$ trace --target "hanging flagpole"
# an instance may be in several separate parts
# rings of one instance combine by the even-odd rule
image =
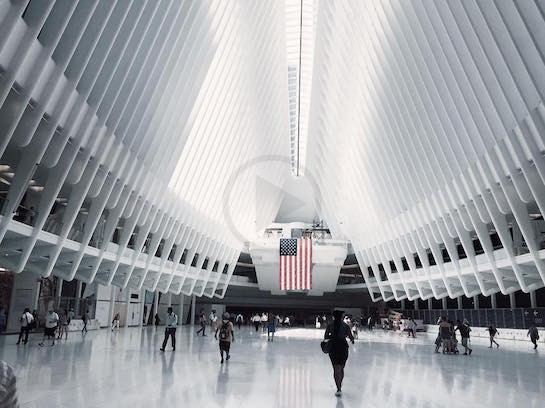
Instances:
[[[299,58],[298,81],[298,93],[297,97],[298,101],[297,127],[297,157],[296,176],[299,176],[300,160],[300,118],[301,96],[301,78],[302,56],[302,36],[303,14],[302,15],[303,7],[303,0],[301,0],[300,5],[300,39]]]

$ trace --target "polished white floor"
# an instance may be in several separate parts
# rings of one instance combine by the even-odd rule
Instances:
[[[154,327],[123,329],[118,333],[103,330],[82,335],[74,333],[54,347],[38,347],[38,334],[25,346],[15,346],[16,336],[1,336],[0,341],[0,358],[14,365],[18,378],[19,399],[23,408],[74,407],[195,407],[204,408],[217,407],[256,408],[279,407],[307,408],[314,407],[425,407],[430,408],[449,407],[545,407],[545,349],[534,352],[530,343],[499,340],[501,349],[488,349],[485,340],[473,339],[474,354],[470,357],[433,354],[433,335],[421,335],[416,340],[389,333],[363,333],[350,351],[342,398],[336,398],[329,359],[320,351],[319,344],[323,331],[311,329],[288,329],[278,331],[274,343],[268,343],[263,335],[247,327],[237,332],[230,362],[221,365],[214,336],[196,337],[194,329],[185,326],[178,330],[177,350],[173,353],[168,346],[166,353],[159,352],[164,330],[155,331]]]

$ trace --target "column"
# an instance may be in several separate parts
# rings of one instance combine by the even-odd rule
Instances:
[[[41,289],[41,281],[37,281],[36,285],[36,288],[33,294],[34,295],[33,300],[32,310],[36,310],[38,309],[39,301],[39,297]]]
[[[63,278],[59,277],[57,277],[56,294],[55,308],[57,309],[60,308],[61,297],[63,284]]]
[[[181,326],[183,325],[184,307],[184,294],[182,293],[181,292],[180,297],[179,311],[178,316],[179,320],[178,324]]]
[[[158,313],[159,297],[159,292],[157,291],[155,291],[154,298],[154,303],[152,319],[153,325],[155,325],[155,314]]]
[[[401,309],[404,310],[406,309],[405,304],[405,299],[403,299],[400,301],[401,305]]]
[[[195,325],[196,306],[196,296],[194,295],[192,295],[192,301],[191,312],[192,312],[190,321],[192,326]]]
[[[418,299],[415,299],[414,302],[414,308],[415,310],[419,310],[419,306]]]
[[[478,295],[473,297],[474,305],[474,309],[479,309],[479,302]]]
[[[167,299],[168,307],[171,307],[172,305],[172,293],[170,292],[168,292]]]
[[[457,298],[457,306],[458,310],[462,310],[463,308],[463,304],[462,297],[460,296],[458,297]]]
[[[491,295],[491,305],[492,309],[496,309],[497,307],[497,301],[496,294],[494,293],[492,294]]]
[[[115,308],[115,298],[117,287],[113,286],[111,286],[111,290],[109,308],[109,323],[110,325],[113,320],[113,319]]]
[[[442,309],[445,310],[447,309],[447,298],[445,297],[441,299],[442,301]]]
[[[531,308],[536,308],[537,306],[536,296],[536,292],[534,291],[530,291],[530,296]]]
[[[510,293],[509,296],[510,303],[510,307],[511,309],[515,309],[516,308],[516,304],[515,293]]]
[[[124,327],[127,328],[129,325],[129,320],[133,320],[132,319],[130,308],[130,305],[131,293],[130,289],[126,288],[126,295],[125,299],[126,305],[126,316],[125,323]]]
[[[144,289],[143,288],[140,292],[139,298],[141,303],[140,304],[140,320],[139,325],[142,329],[143,325],[144,314],[145,298],[146,290]]]
[[[427,300],[428,304],[428,310],[432,310],[433,308],[433,300],[434,299],[430,298]]]
[[[80,301],[82,294],[82,286],[83,282],[80,280],[78,280],[77,285],[76,295],[75,304],[75,314],[76,316],[80,316]]]

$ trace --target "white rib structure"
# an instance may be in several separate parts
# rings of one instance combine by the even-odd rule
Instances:
[[[526,292],[545,286],[544,251],[540,249],[544,221],[532,221],[545,213],[545,105],[545,5],[544,1],[440,0],[374,0],[370,1],[323,1],[319,4],[307,166],[320,182],[324,215],[335,236],[350,238],[373,299],[396,300],[513,292],[521,289]],[[497,234],[501,244],[494,245],[490,234]],[[475,253],[476,242],[480,242],[483,254]]]
[[[207,0],[203,1],[155,0],[17,0],[0,2],[0,154],[9,190],[3,204],[0,231],[3,265],[18,271],[29,270],[46,277],[52,273],[63,278],[210,297],[224,295],[242,246],[227,229],[222,214],[222,198],[227,182],[243,161],[266,154],[280,154],[289,146],[284,15],[284,4],[269,2]],[[251,238],[256,208],[263,208],[271,222],[276,209],[249,198],[256,184],[239,182],[230,197],[232,222]],[[36,213],[31,226],[12,220],[20,205],[31,202]],[[285,177],[274,163],[267,168],[270,177]],[[240,176],[248,181],[258,171],[250,169]],[[261,197],[264,202],[280,201],[273,197]]]
[[[12,270],[118,286],[210,297],[224,297],[245,239],[251,242],[263,220],[273,221],[281,201],[279,192],[256,194],[256,179],[264,174],[280,187],[289,172],[280,156],[293,165],[294,151],[290,143],[290,110],[288,33],[286,2],[277,0],[0,0],[0,174],[2,207],[0,222],[0,265]],[[541,0],[304,0],[312,14],[311,36],[306,36],[304,53],[312,78],[303,78],[304,174],[312,177],[321,190],[319,210],[336,239],[350,240],[373,300],[425,299],[535,290],[545,285],[545,157],[545,2]]]

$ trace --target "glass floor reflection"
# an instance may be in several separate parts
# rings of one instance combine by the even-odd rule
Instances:
[[[221,365],[216,341],[212,335],[197,337],[193,328],[185,326],[177,331],[177,351],[159,352],[164,330],[151,327],[123,329],[116,334],[106,330],[90,332],[85,336],[71,332],[67,341],[62,341],[55,346],[41,348],[37,344],[42,335],[34,335],[26,346],[15,346],[17,336],[1,336],[0,341],[0,358],[14,365],[18,380],[18,393],[21,407],[197,407],[201,408],[220,407],[252,408],[283,407],[305,408],[318,407],[487,407],[543,407],[545,384],[545,349],[534,352],[529,341],[523,343],[499,339],[500,349],[488,349],[486,339],[472,339],[473,356],[434,354],[433,335],[422,334],[416,339],[409,339],[398,334],[378,332],[360,334],[360,338],[351,349],[345,373],[342,398],[335,397],[332,370],[327,356],[321,353],[319,341],[324,331],[312,329],[280,329],[273,343],[267,342],[266,336],[247,327],[237,332],[230,361]]]

